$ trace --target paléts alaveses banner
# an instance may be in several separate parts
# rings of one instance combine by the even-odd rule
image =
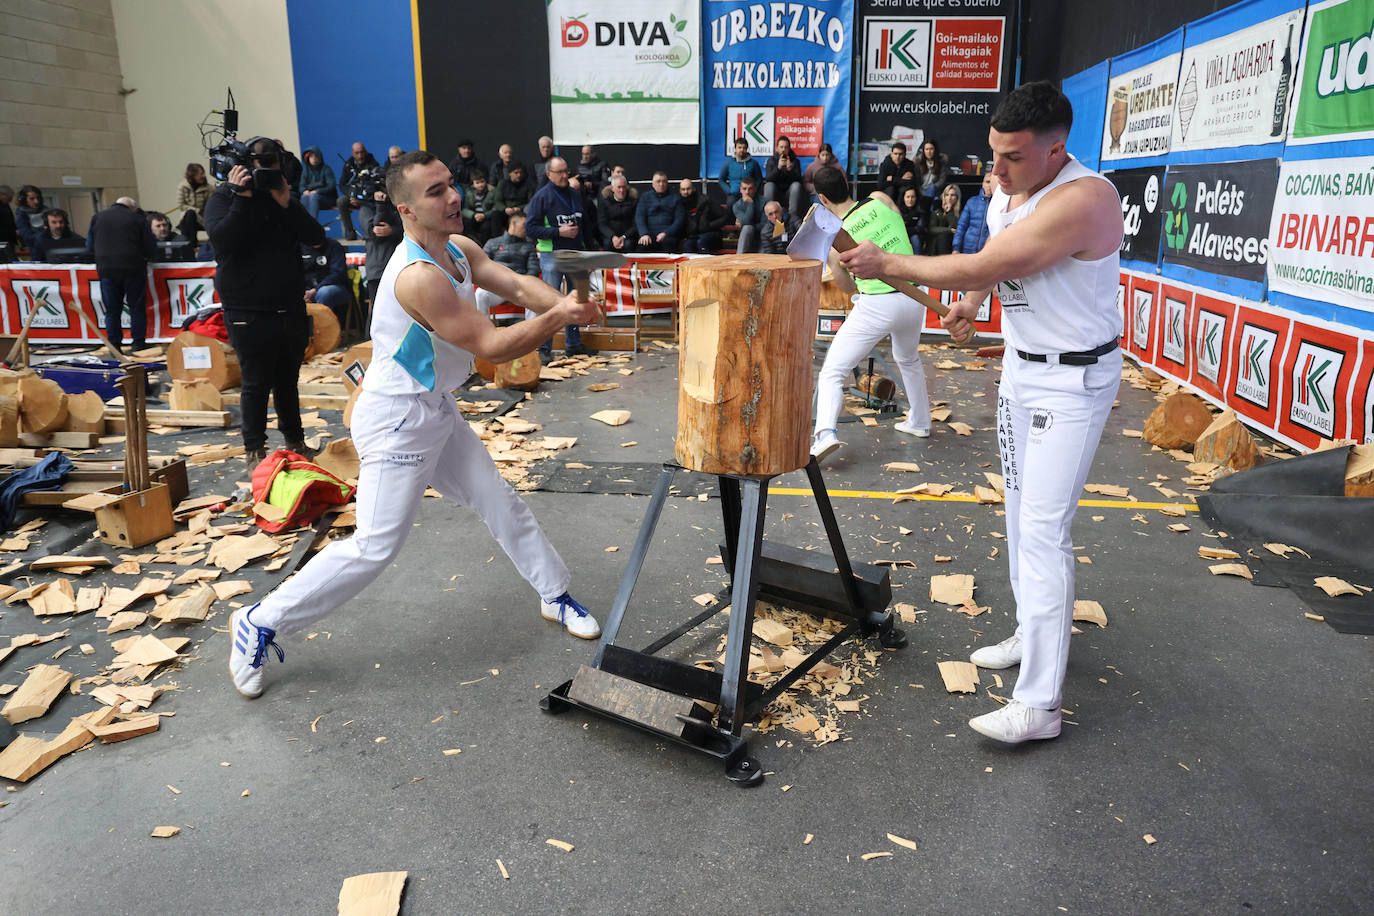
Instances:
[[[1264,283],[1269,250],[1269,231],[1278,173],[1278,159],[1266,159],[1170,166],[1166,174],[1163,204],[1163,262],[1242,280]]]

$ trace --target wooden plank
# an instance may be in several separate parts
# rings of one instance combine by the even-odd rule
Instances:
[[[98,446],[100,435],[95,433],[68,431],[57,431],[44,434],[21,432],[19,438],[23,444],[35,447],[42,447],[80,449],[90,449]]]
[[[677,717],[681,715],[696,718],[706,718],[705,711],[700,709],[692,699],[665,691],[582,664],[574,677],[567,693],[570,699],[638,723],[668,735],[682,737],[686,725]]]
[[[149,424],[188,428],[199,427],[225,428],[232,424],[232,417],[228,411],[154,409],[148,408],[146,414]],[[106,406],[105,418],[112,433],[125,433],[123,409]]]
[[[342,916],[394,916],[399,912],[401,899],[408,873],[404,871],[356,875],[346,879],[341,888],[336,911]]]
[[[337,410],[342,411],[347,405],[350,398],[346,395],[307,395],[303,394],[300,398],[300,409],[316,409]]]
[[[12,724],[18,724],[44,715],[72,678],[72,674],[56,666],[39,664],[35,666],[18,690],[11,695],[0,714]]]

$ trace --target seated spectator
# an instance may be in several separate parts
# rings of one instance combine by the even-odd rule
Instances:
[[[483,248],[488,257],[522,275],[540,277],[541,273],[536,245],[525,235],[526,218],[523,212],[517,212],[509,218],[505,233],[486,242]],[[490,316],[491,309],[504,301],[502,297],[479,286],[476,291],[476,304],[483,314]]]
[[[533,163],[531,176],[536,184],[536,190],[548,181],[546,171],[549,160],[554,157],[555,144],[550,136],[541,136],[538,140],[538,154]]]
[[[15,195],[14,189],[8,185],[0,185],[0,245],[8,246],[6,250],[0,250],[0,260],[7,258],[13,260],[18,247],[18,237],[14,214],[11,208],[11,204]]]
[[[786,254],[788,245],[800,226],[800,220],[782,208],[781,204],[775,201],[771,201],[764,205],[765,220],[760,227],[759,252],[765,254]]]
[[[938,146],[934,140],[927,139],[923,142],[921,154],[915,163],[917,183],[922,193],[933,199],[945,185],[949,173],[948,158],[945,154],[939,152]]]
[[[746,177],[740,180],[739,188],[740,196],[733,204],[732,211],[740,228],[736,253],[744,253],[756,251],[759,244],[760,226],[764,218],[763,204],[754,196],[758,187],[752,178]]]
[[[163,261],[189,261],[195,257],[195,245],[175,231],[168,216],[158,211],[151,211],[146,214],[149,226],[157,246],[157,259]]]
[[[204,229],[203,211],[212,191],[203,165],[194,162],[187,165],[183,178],[176,189],[176,206],[183,211],[179,226],[180,233],[194,244],[198,238],[198,232]]]
[[[970,254],[980,252],[989,239],[986,215],[991,198],[996,186],[996,180],[991,171],[984,174],[980,193],[965,204],[955,233],[953,247],[955,252]]]
[[[577,175],[584,197],[590,198],[600,194],[606,185],[610,176],[610,167],[597,156],[595,149],[592,145],[584,145],[581,150],[581,158],[577,167]]]
[[[499,146],[497,160],[493,162],[489,169],[488,182],[492,187],[499,188],[501,181],[508,176],[513,162],[513,150],[510,144],[504,143]]]
[[[898,208],[903,220],[905,228],[911,242],[913,253],[920,254],[924,249],[928,235],[928,222],[930,211],[930,200],[918,192],[913,184],[903,190],[901,199],[898,203]]]
[[[611,191],[610,182],[617,177],[625,179],[628,196],[632,200],[637,202],[639,195],[639,191],[630,185],[626,168],[620,164],[616,164],[611,167],[610,174],[606,186],[601,189],[600,196],[603,199],[609,198]]]
[[[344,240],[353,241],[358,238],[351,213],[355,209],[359,210],[361,221],[365,224],[372,218],[373,184],[380,184],[380,165],[362,142],[354,142],[351,149],[351,156],[343,165],[339,182],[340,193],[336,202]]]
[[[819,204],[819,198],[814,188],[814,176],[816,171],[828,165],[837,165],[837,161],[830,143],[821,143],[817,155],[804,171],[802,178],[804,189],[804,193],[812,204]]]
[[[889,157],[883,160],[879,167],[877,190],[882,192],[892,199],[898,201],[902,199],[902,190],[907,186],[915,183],[915,169],[912,163],[906,159],[907,146],[898,140],[892,144]]]
[[[599,206],[599,232],[603,247],[607,250],[629,253],[636,250],[637,234],[636,219],[637,203],[630,193],[628,183],[623,175],[613,175],[606,190],[607,196],[603,196]]]
[[[33,261],[46,261],[59,249],[66,251],[85,248],[85,238],[73,232],[69,225],[67,212],[59,208],[53,208],[46,211],[44,215],[45,227],[35,238],[30,248]]]
[[[300,200],[306,210],[318,221],[320,211],[335,208],[338,195],[335,172],[324,160],[320,147],[313,146],[305,150],[300,186]]]
[[[796,155],[792,151],[789,138],[784,135],[777,138],[774,155],[767,160],[764,171],[764,187],[763,200],[768,201],[776,201],[785,204],[787,211],[793,213],[800,212],[802,207],[804,187],[802,183],[802,173]]]
[[[507,177],[502,178],[497,188],[496,208],[507,220],[517,212],[523,212],[535,190],[533,182],[528,176],[524,165],[518,162],[511,162]]]
[[[482,246],[495,235],[494,226],[494,217],[498,211],[496,190],[488,186],[485,172],[474,167],[468,171],[472,178],[472,185],[464,190],[462,196],[463,233]]]
[[[393,145],[389,147],[387,161],[385,165],[389,166],[397,162],[405,152],[403,148],[397,145]]]
[[[337,240],[326,238],[319,246],[301,245],[302,256],[306,263],[306,281],[308,285],[304,295],[305,303],[316,302],[330,307],[343,325],[348,306],[353,300],[352,285],[348,275],[345,250]],[[374,214],[375,208],[369,208]]]
[[[32,185],[23,185],[19,193],[19,204],[15,211],[16,230],[25,247],[32,249],[33,245],[45,228],[44,213],[46,209],[40,189]]]
[[[740,187],[743,180],[748,177],[757,187],[763,180],[762,173],[756,160],[751,157],[747,140],[737,137],[733,143],[734,157],[723,164],[717,179],[719,186],[726,196],[726,205],[732,207],[741,197]]]
[[[685,234],[681,250],[691,253],[714,254],[721,244],[721,230],[729,219],[726,209],[710,200],[708,196],[698,192],[692,179],[681,179],[679,190],[686,216]]]
[[[929,220],[929,254],[934,255],[949,254],[953,252],[953,237],[960,218],[960,192],[957,185],[951,183],[945,185],[940,195],[939,205],[933,208]]]
[[[456,155],[448,164],[448,168],[453,176],[455,184],[461,188],[472,185],[474,174],[481,173],[485,178],[487,174],[487,167],[475,156],[473,140],[465,139],[459,142]]]
[[[685,212],[680,194],[670,190],[666,172],[656,171],[653,176],[650,189],[640,196],[636,209],[635,218],[639,249],[645,251],[676,252],[685,227]]]

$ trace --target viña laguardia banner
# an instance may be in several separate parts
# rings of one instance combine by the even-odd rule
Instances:
[[[658,0],[652,4],[634,0],[546,0],[549,39],[550,85],[553,138],[559,145],[574,146],[587,143],[697,143],[698,137],[700,4],[694,0]]]

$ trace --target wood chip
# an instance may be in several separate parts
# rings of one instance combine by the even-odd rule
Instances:
[[[253,585],[248,580],[229,580],[221,582],[215,582],[211,586],[218,600],[227,600],[242,594],[252,593]]]
[[[887,839],[895,844],[914,851],[917,849],[917,842],[891,833],[887,833]]]
[[[949,605],[962,605],[966,603],[972,603],[975,585],[973,575],[969,574],[932,575],[930,587],[930,600],[935,603]]]
[[[174,826],[160,826],[153,828],[150,836],[156,838],[169,838],[177,836],[181,831],[180,827]]]
[[[55,555],[42,558],[31,563],[30,568],[35,571],[87,566],[92,567],[112,566],[112,562],[108,557],[94,556]]]
[[[249,537],[229,535],[218,540],[205,559],[207,563],[224,569],[229,572],[233,572],[256,560],[274,553],[279,547],[277,541],[263,531]]]
[[[1175,523],[1167,526],[1168,530],[1177,533],[1182,533],[1190,531],[1190,526],[1182,523]]]
[[[399,912],[402,895],[408,872],[400,871],[363,874],[350,877],[344,881],[339,894],[337,911],[340,916],[394,916]]]
[[[1320,588],[1330,597],[1337,597],[1343,595],[1361,596],[1361,591],[1350,583],[1341,578],[1328,576],[1314,578],[1314,585]]]
[[[1214,575],[1232,575],[1247,579],[1254,579],[1251,571],[1243,564],[1217,564],[1209,567],[1209,572]]]
[[[595,392],[599,392],[617,389],[621,386],[619,383],[611,382],[605,382],[601,383],[597,383],[587,386],[587,390]]]
[[[889,851],[884,851],[880,852],[872,852],[864,854],[860,857],[864,861],[869,861],[874,859],[892,857],[893,853]]]
[[[104,743],[115,743],[154,732],[158,730],[161,718],[157,715],[147,715],[124,720],[116,721],[106,725],[90,725],[86,727]]]
[[[590,418],[611,426],[618,426],[623,425],[628,422],[631,416],[631,412],[627,410],[611,410],[609,409],[596,412]]]
[[[1096,494],[1121,498],[1129,498],[1129,488],[1120,486],[1105,484],[1089,484],[1084,487],[1085,492]]]
[[[1103,628],[1107,627],[1107,619],[1105,611],[1099,602],[1091,600],[1075,600],[1072,619],[1076,621],[1082,621],[1094,623]]]
[[[1151,846],[1156,844],[1157,842],[1156,838],[1150,834],[1144,834],[1143,839],[1146,844]]]
[[[948,426],[961,436],[971,436],[973,429],[968,424],[958,421],[949,421]]]
[[[1263,543],[1265,549],[1274,554],[1283,558],[1287,559],[1289,553],[1297,552],[1310,558],[1310,554],[1300,548],[1280,543]]]
[[[693,601],[702,607],[706,607],[717,602],[716,596],[709,593],[703,593],[694,596]]]
[[[887,463],[883,467],[887,470],[897,472],[920,472],[920,465],[913,462],[895,461]]]
[[[980,682],[978,668],[972,662],[958,661],[945,661],[938,664],[947,692],[976,693]]]
[[[498,868],[503,879],[509,880],[510,876],[501,859],[497,858],[496,861]]]
[[[73,677],[71,673],[55,666],[41,664],[33,667],[24,682],[9,698],[0,714],[13,725],[37,718],[45,714]]]
[[[753,626],[753,634],[767,642],[781,647],[792,646],[795,637],[793,631],[785,625],[769,618],[756,617]]]
[[[575,848],[573,844],[556,839],[551,838],[546,840],[546,844],[560,849],[566,852],[571,852]]]
[[[1237,559],[1241,556],[1236,551],[1224,548],[1215,548],[1203,546],[1199,546],[1197,553],[1198,557],[1206,559]]]

